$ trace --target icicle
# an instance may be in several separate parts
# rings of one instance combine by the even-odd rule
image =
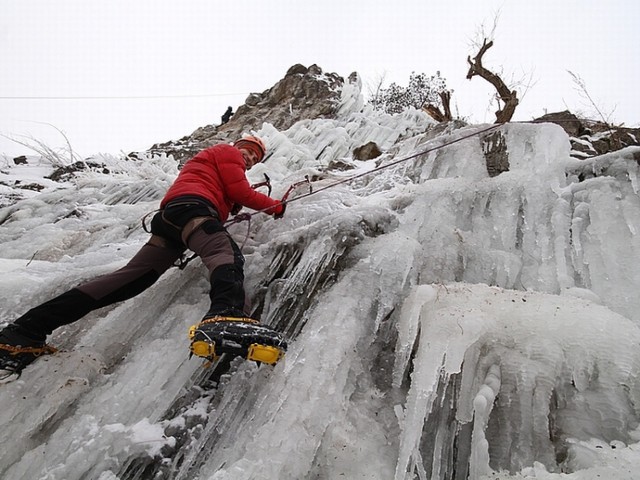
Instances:
[[[402,307],[397,324],[398,336],[395,352],[395,357],[393,373],[393,388],[400,388],[408,366],[411,352],[417,339],[419,331],[420,317],[420,312],[425,304],[434,302],[437,294],[436,290],[432,286],[426,285],[419,285],[414,288],[402,305]]]
[[[489,475],[491,471],[489,464],[489,445],[485,434],[492,409],[494,401],[499,392],[501,384],[501,376],[499,366],[494,364],[489,369],[483,383],[480,388],[473,401],[474,419],[472,438],[472,450],[469,462],[469,480],[477,480],[483,475]]]
[[[569,261],[570,255],[569,251],[571,239],[569,238],[571,217],[570,195],[567,191],[565,195],[561,196],[556,200],[551,218],[553,228],[554,240],[554,256],[557,273],[558,284],[561,290],[575,286],[573,274],[569,269],[571,265]]]
[[[466,351],[492,323],[479,312],[464,310],[448,303],[447,298],[440,306],[437,292],[433,286],[427,301],[423,301],[419,315],[419,344],[413,364],[414,369],[411,376],[411,384],[407,399],[397,464],[394,480],[409,480],[412,476],[411,463],[415,461],[415,451],[419,449],[424,424],[432,409],[441,407],[434,405],[440,384],[445,390],[451,375],[460,372]],[[433,451],[432,464],[437,465],[442,461],[442,450]],[[443,288],[438,292],[446,297],[447,289]],[[411,305],[411,311],[415,313],[415,306]]]

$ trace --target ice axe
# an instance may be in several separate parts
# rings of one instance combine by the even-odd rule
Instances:
[[[284,205],[287,202],[289,197],[295,190],[304,185],[308,185],[309,189],[309,194],[313,193],[312,185],[308,175],[305,175],[305,180],[300,181],[292,184],[285,193],[281,199],[281,201]]]
[[[292,184],[287,190],[281,199],[280,202],[282,206],[282,211],[278,215],[274,215],[274,218],[282,218],[285,212],[287,204],[289,201],[289,197],[295,190],[304,185],[309,185],[309,191],[308,195],[312,193],[312,187],[311,182],[308,175],[305,175],[305,180],[300,181]]]
[[[261,187],[263,186],[267,186],[268,188],[268,196],[270,196],[272,191],[271,183],[270,180],[269,176],[265,173],[264,172],[265,181],[258,183],[250,185],[252,189],[256,189]]]

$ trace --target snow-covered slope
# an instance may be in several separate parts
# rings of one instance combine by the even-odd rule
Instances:
[[[315,192],[291,202],[283,219],[254,215],[247,238],[246,222],[230,227],[247,256],[247,286],[262,321],[280,328],[292,339],[285,359],[273,368],[235,361],[214,387],[216,371],[203,369],[200,360],[187,358],[187,329],[206,312],[208,283],[199,261],[171,271],[136,299],[99,311],[55,333],[50,342],[62,350],[31,365],[18,381],[0,387],[0,477],[8,479],[314,479],[583,478],[632,479],[640,466],[639,441],[640,308],[638,263],[640,259],[637,147],[583,161],[570,158],[568,136],[556,125],[511,124],[497,127],[507,145],[510,170],[491,179],[486,170],[483,140],[490,125],[438,128],[421,112],[409,111],[393,117],[361,108],[357,91],[348,93],[340,119],[304,121],[281,133],[266,123],[259,132],[274,155],[249,173],[254,182],[268,172],[277,197],[308,174]],[[121,266],[147,238],[139,220],[153,209],[178,171],[174,161],[158,157],[136,161],[104,157],[110,174],[86,171],[65,183],[48,182],[40,192],[21,190],[22,199],[0,210],[0,322],[8,322],[30,307],[89,278]],[[0,177],[5,194],[15,194],[15,178],[39,175],[49,167],[32,158],[30,164],[17,167],[6,161]],[[350,151],[372,140],[386,153],[371,161],[352,161]],[[336,159],[353,167],[350,171],[330,168]]]

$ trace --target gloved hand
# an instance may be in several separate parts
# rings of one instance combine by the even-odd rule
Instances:
[[[274,219],[280,219],[283,217],[286,210],[286,203],[279,201],[278,205],[275,208],[274,213],[273,215]]]
[[[235,203],[230,211],[231,215],[236,215],[241,211],[243,207],[241,204]]]

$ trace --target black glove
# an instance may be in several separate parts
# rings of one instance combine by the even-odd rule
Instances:
[[[230,212],[232,215],[236,215],[241,211],[243,207],[241,204],[235,203],[235,205],[234,203]]]

